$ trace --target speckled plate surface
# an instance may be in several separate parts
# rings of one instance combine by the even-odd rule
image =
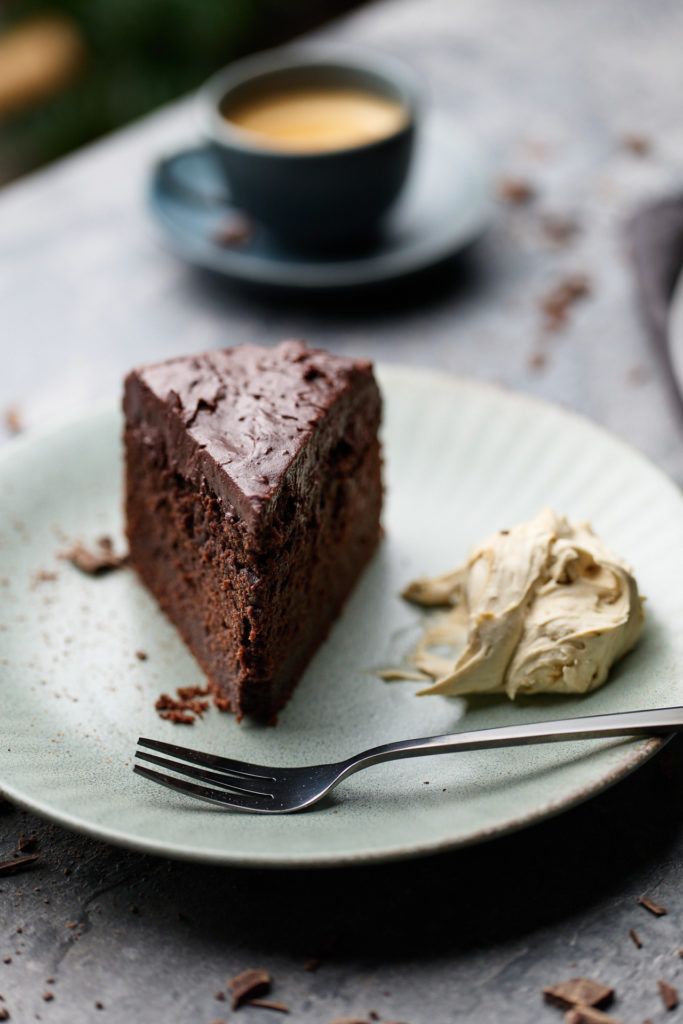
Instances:
[[[660,741],[593,741],[441,756],[377,766],[347,780],[326,805],[305,814],[277,817],[247,816],[191,801],[133,775],[131,765],[136,738],[144,734],[255,761],[292,764],[333,760],[379,742],[499,724],[683,703],[683,501],[677,489],[642,457],[588,422],[535,400],[413,369],[387,368],[380,373],[386,408],[387,497],[385,542],[275,728],[255,727],[214,711],[190,729],[159,721],[152,705],[160,691],[200,681],[198,667],[130,571],[89,579],[55,557],[67,538],[92,539],[106,532],[121,537],[120,414],[109,408],[40,436],[28,436],[9,444],[0,457],[1,706],[0,789],[17,802],[72,829],[138,849],[197,861],[266,866],[317,866],[369,862],[422,854],[472,843],[521,827],[581,801],[627,774],[657,749]],[[648,625],[641,643],[619,666],[607,686],[589,697],[527,700],[515,706],[504,700],[416,699],[417,683],[382,683],[372,669],[396,661],[418,628],[419,613],[396,597],[401,586],[416,573],[440,571],[454,565],[483,534],[529,516],[546,503],[575,517],[588,517],[613,547],[632,563],[648,600]],[[135,658],[138,648],[149,653],[146,662]],[[55,571],[57,579],[42,579],[36,574]]]

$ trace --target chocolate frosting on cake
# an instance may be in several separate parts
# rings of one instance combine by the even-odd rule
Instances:
[[[297,489],[306,486],[306,476],[316,470],[315,459],[304,457],[309,440],[342,393],[366,380],[369,394],[376,392],[369,362],[342,357],[308,347],[300,341],[285,341],[271,349],[249,345],[214,351],[139,368],[128,378],[129,410],[134,415],[137,391],[139,402],[152,393],[159,402],[153,429],[160,430],[175,453],[180,470],[192,479],[207,478],[217,493],[226,498],[245,522],[255,524],[288,475],[296,477]],[[153,430],[149,430],[148,444],[154,445]],[[353,429],[353,416],[349,416],[349,429]]]

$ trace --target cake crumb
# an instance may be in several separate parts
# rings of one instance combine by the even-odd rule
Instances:
[[[168,711],[160,712],[159,718],[170,721],[175,724],[194,725],[195,720],[194,716],[179,710],[170,710]]]
[[[58,579],[58,575],[55,571],[45,570],[37,570],[32,577],[32,586],[34,587],[44,582],[53,582]]]
[[[143,661],[148,660],[148,653],[143,650],[135,650],[135,656],[138,660]]]
[[[634,944],[638,949],[642,948],[643,943],[639,935],[635,929],[631,928],[628,933],[631,939]]]
[[[104,536],[97,540],[95,549],[89,548],[80,541],[74,542],[71,547],[61,552],[58,557],[69,562],[85,574],[94,576],[103,575],[121,568],[127,564],[128,556],[115,554],[113,543],[109,537]]]

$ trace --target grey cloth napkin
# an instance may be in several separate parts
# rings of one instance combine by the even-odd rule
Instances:
[[[678,277],[683,269],[683,195],[675,195],[656,202],[638,211],[629,221],[626,229],[637,280],[645,321],[664,367],[680,411],[683,416],[683,392],[674,372],[669,344],[668,329],[669,309]]]

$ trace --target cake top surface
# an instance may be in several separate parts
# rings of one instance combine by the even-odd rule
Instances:
[[[172,416],[181,420],[195,450],[199,449],[222,469],[231,482],[228,497],[240,512],[249,519],[276,491],[282,476],[341,394],[360,378],[372,379],[370,363],[310,348],[300,341],[285,341],[272,348],[244,345],[171,360],[139,368],[133,374],[167,406]]]

